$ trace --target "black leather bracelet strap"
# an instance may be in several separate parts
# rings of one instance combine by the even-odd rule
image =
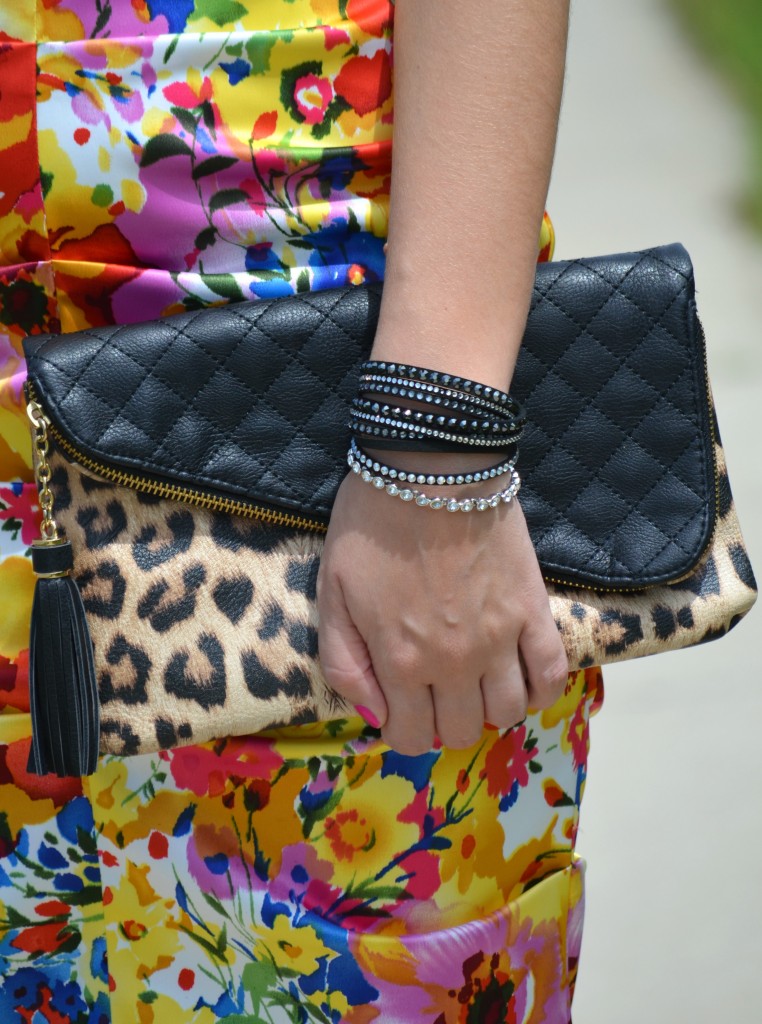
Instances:
[[[388,378],[392,377],[406,378],[459,392],[486,400],[504,408],[507,415],[523,415],[523,409],[520,403],[506,392],[482,383],[440,371],[406,364],[369,360],[361,365],[360,372],[361,376],[367,374]]]
[[[427,412],[400,405],[392,405],[371,400],[356,398],[352,404],[352,410],[362,413],[392,418],[425,426],[431,426],[438,430],[455,431],[462,433],[499,437],[509,435],[516,436],[519,432],[510,419],[500,418],[466,418],[462,415],[458,416],[445,415],[441,412]]]
[[[359,380],[359,393],[392,399],[401,398],[410,398],[423,403],[469,412],[480,411],[516,420],[523,420],[524,416],[519,403],[515,403],[521,411],[515,416],[503,405],[465,392],[428,383],[423,383],[404,377],[385,377],[374,374],[363,374]]]
[[[350,431],[364,438],[372,447],[384,448],[388,441],[402,440],[409,442],[416,440],[427,443],[435,441],[438,445],[437,450],[446,451],[502,451],[518,441],[518,435],[495,437],[494,435],[468,434],[437,429],[388,417],[371,415],[353,410],[349,424]],[[423,448],[417,449],[415,446],[406,450],[428,450]]]

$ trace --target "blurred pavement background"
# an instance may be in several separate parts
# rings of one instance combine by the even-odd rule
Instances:
[[[762,1020],[759,974],[762,957],[762,887],[759,852],[762,841],[762,675],[755,643],[762,633],[762,603],[726,638],[708,646],[608,668],[604,709],[592,724],[592,750],[578,848],[588,862],[588,907],[574,1024],[759,1024]],[[573,3],[568,72],[556,162],[548,206],[558,233],[557,258],[630,250],[680,240],[692,255],[697,275],[699,309],[708,338],[710,371],[732,484],[753,565],[762,578],[762,463],[757,415],[762,409],[762,238],[746,229],[737,212],[749,163],[746,123],[724,86],[690,44],[662,0],[579,0]]]

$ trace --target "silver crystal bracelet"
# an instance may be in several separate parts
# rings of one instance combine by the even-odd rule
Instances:
[[[359,462],[361,466],[360,475],[366,480],[363,474],[367,473],[371,476],[378,475],[384,477],[387,482],[449,486],[477,483],[502,476],[513,469],[516,461],[515,456],[490,467],[478,471],[438,474],[402,470],[388,465],[375,459],[361,449],[354,438],[351,438],[347,460],[349,466],[353,468],[353,462]]]
[[[521,482],[518,472],[512,467],[510,471],[511,481],[509,487],[488,496],[458,499],[441,496],[429,496],[415,488],[401,486],[393,481],[389,482],[383,476],[371,474],[357,460],[348,458],[348,462],[352,470],[363,481],[393,497],[397,497],[402,501],[411,502],[420,507],[426,507],[434,510],[445,509],[451,512],[485,511],[491,508],[496,508],[501,504],[509,504],[520,490]]]

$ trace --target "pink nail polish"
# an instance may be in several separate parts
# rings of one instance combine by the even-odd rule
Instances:
[[[371,710],[364,706],[357,705],[356,708],[357,712],[365,719],[368,724],[374,728],[377,728],[381,725],[378,719]]]

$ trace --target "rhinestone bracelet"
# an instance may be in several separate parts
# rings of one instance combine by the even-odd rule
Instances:
[[[367,480],[362,474],[360,478],[374,487],[393,497],[397,497],[406,502],[413,502],[420,507],[426,507],[434,510],[445,509],[451,512],[485,511],[491,508],[497,508],[501,503],[508,504],[520,491],[521,481],[516,469],[511,469],[511,482],[508,487],[489,496],[458,499],[441,496],[429,496],[414,488],[401,488],[394,482],[388,483],[380,476],[369,476]]]
[[[446,442],[464,449],[504,448],[515,442],[516,437],[506,437],[498,438],[475,434],[470,435],[456,434],[399,420],[353,410],[349,425],[351,432],[362,434],[366,437],[381,439],[389,438],[405,440],[434,440]]]
[[[360,366],[360,374],[373,374],[385,377],[404,377],[474,395],[510,409],[520,408],[520,404],[507,393],[487,385],[458,376],[421,367],[398,363],[389,363],[382,361],[368,360]]]
[[[451,474],[428,474],[402,470],[380,463],[362,451],[352,438],[347,458],[347,462],[352,471],[360,475],[366,483],[375,475],[381,476],[388,482],[450,486],[476,483],[500,477],[514,469],[515,459],[510,459],[489,468],[475,472]]]
[[[361,393],[370,393],[412,398],[422,402],[465,411],[473,411],[477,409],[493,413],[519,421],[524,421],[524,411],[514,399],[514,410],[508,409],[504,406],[464,392],[402,377],[382,377],[378,375],[366,374],[359,379],[359,389]]]
[[[354,410],[410,421],[421,424],[442,428],[488,434],[506,434],[519,435],[511,421],[504,418],[482,419],[463,419],[456,416],[449,416],[412,409],[406,406],[392,405],[367,399],[355,398],[352,404]]]

